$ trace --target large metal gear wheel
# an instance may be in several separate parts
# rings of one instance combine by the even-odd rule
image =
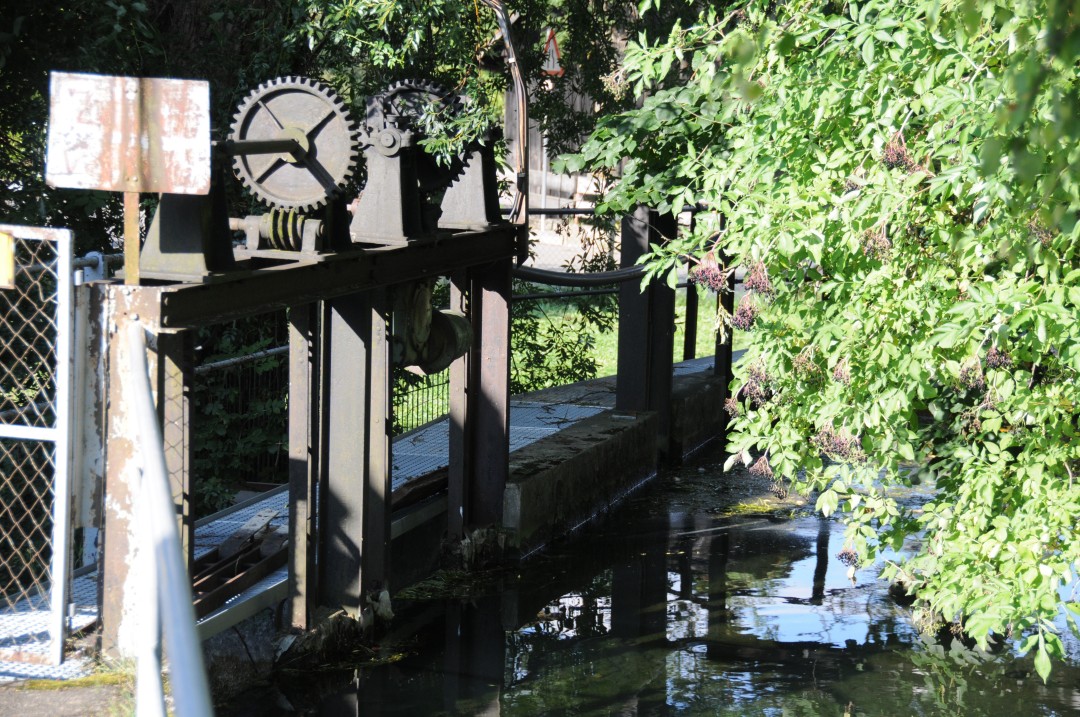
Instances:
[[[231,127],[230,139],[235,141],[295,139],[306,153],[299,158],[287,153],[238,155],[233,158],[234,171],[242,183],[260,200],[273,208],[305,212],[317,209],[344,191],[354,173],[359,150],[354,123],[342,100],[327,86],[315,80],[301,77],[287,77],[271,80],[259,86],[240,104]]]
[[[405,80],[393,83],[384,91],[375,96],[375,103],[384,126],[402,130],[423,130],[423,117],[431,111],[452,115],[462,111],[459,97],[452,92],[434,83],[421,80]],[[418,157],[418,171],[421,191],[425,193],[437,192],[447,187],[464,172],[465,166],[463,158],[456,155],[449,158],[449,162],[439,162],[436,157],[424,151]],[[377,123],[378,118],[369,117],[369,123]],[[369,127],[376,134],[380,127]]]

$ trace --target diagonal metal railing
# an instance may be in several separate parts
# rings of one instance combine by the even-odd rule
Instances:
[[[169,486],[162,435],[151,391],[145,332],[142,326],[132,323],[128,337],[129,375],[137,394],[135,409],[139,430],[136,442],[142,463],[142,475],[139,496],[141,545],[150,548],[140,551],[140,593],[148,597],[142,601],[144,626],[142,630],[137,672],[136,711],[140,717],[166,714],[162,676],[162,632],[168,645],[170,679],[176,714],[180,717],[202,717],[213,714],[200,640],[197,634],[191,595],[191,581],[187,571],[176,522],[176,512]]]

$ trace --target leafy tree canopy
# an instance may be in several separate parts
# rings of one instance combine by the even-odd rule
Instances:
[[[45,128],[48,116],[48,73],[53,70],[141,76],[204,79],[210,81],[214,128],[224,133],[240,100],[256,85],[282,75],[307,75],[325,79],[362,112],[362,99],[399,79],[432,79],[473,99],[456,121],[437,127],[428,145],[435,152],[453,151],[500,118],[506,81],[502,41],[493,14],[482,3],[456,0],[67,0],[59,4],[28,0],[6,0],[0,22],[0,164],[0,213],[4,222],[71,227],[80,243],[80,251],[107,247],[120,222],[119,198],[105,193],[50,189],[44,185]],[[663,22],[645,25],[630,4],[605,0],[509,0],[514,38],[533,93],[532,115],[547,131],[550,146],[556,150],[572,149],[597,115],[631,107],[631,99],[609,81],[618,68],[620,42],[627,34],[664,26]],[[555,28],[564,53],[565,76],[549,83],[541,73],[544,31]],[[590,101],[569,105],[565,97],[577,94]]]
[[[1036,654],[1035,665],[1044,679],[1063,647],[1054,624],[1063,617],[1075,629],[1080,507],[1080,381],[1080,226],[1080,99],[1077,88],[1080,16],[1068,0],[939,0],[834,2],[752,0],[727,13],[708,8],[660,40],[641,38],[626,51],[625,78],[644,106],[604,120],[568,168],[621,169],[622,180],[605,201],[615,211],[642,204],[664,209],[700,200],[715,211],[713,225],[655,248],[647,258],[650,277],[666,274],[689,256],[699,279],[716,282],[736,266],[746,267],[748,293],[725,323],[750,332],[751,346],[737,370],[731,450],[755,470],[818,493],[818,509],[848,516],[849,561],[884,559],[887,573],[917,595],[925,622],[954,621],[983,646],[994,638],[1012,638]],[[916,508],[897,500],[885,489],[922,480],[934,487],[931,501]],[[915,549],[902,559],[894,552],[915,536]]]

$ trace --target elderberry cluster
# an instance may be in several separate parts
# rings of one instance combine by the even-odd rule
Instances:
[[[723,409],[728,413],[729,417],[733,419],[739,416],[741,412],[741,405],[734,397],[725,398]]]
[[[747,382],[740,391],[739,395],[748,399],[752,408],[756,408],[767,402],[771,398],[772,393],[769,387],[769,378],[763,367],[759,364],[755,364],[750,367]]]
[[[812,444],[823,453],[835,459],[845,461],[858,461],[863,459],[859,437],[853,435],[845,428],[837,431],[830,426],[821,429],[815,437],[811,439]]]
[[[755,323],[758,313],[756,305],[748,296],[744,296],[737,307],[735,312],[732,317],[732,323],[734,327],[744,331],[750,331]]]
[[[1007,368],[1012,365],[1012,360],[1008,353],[1002,351],[995,347],[992,347],[987,351],[986,362],[987,367],[996,369]]]
[[[772,478],[774,474],[768,459],[764,454],[749,468],[749,472],[754,476]]]
[[[846,566],[857,568],[861,567],[861,559],[857,551],[856,551],[850,547],[845,547],[836,554],[838,560]]]
[[[805,350],[799,353],[793,360],[793,370],[798,375],[808,379],[816,377],[820,370],[820,368],[814,360],[814,351],[812,346],[809,350]]]
[[[1027,226],[1032,237],[1036,240],[1044,247],[1049,246],[1054,234],[1037,220],[1032,220]]]
[[[833,380],[846,386],[850,386],[851,377],[849,364],[847,358],[845,358],[836,364],[833,370],[832,375]]]
[[[887,259],[892,249],[892,245],[886,234],[884,225],[868,230],[863,235],[862,247],[864,255],[870,258],[883,261]]]
[[[752,291],[766,297],[772,296],[774,289],[769,277],[766,266],[761,262],[757,262],[750,266],[743,280],[743,285],[748,291]]]
[[[897,134],[885,146],[882,157],[882,163],[888,169],[901,169],[905,171],[911,171],[916,167],[916,163],[912,160],[909,154],[905,143],[901,135]]]
[[[981,367],[977,361],[969,361],[961,367],[959,377],[960,383],[967,388],[977,389],[981,389],[985,387],[985,379]]]
[[[722,271],[712,252],[708,252],[701,260],[689,273],[689,281],[702,286],[718,294],[727,287],[727,278],[724,271]]]

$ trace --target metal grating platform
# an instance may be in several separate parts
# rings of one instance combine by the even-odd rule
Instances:
[[[89,674],[93,666],[90,659],[82,657],[70,657],[60,666],[48,664],[48,621],[51,617],[48,595],[40,595],[18,602],[12,611],[0,612],[0,683],[26,679],[71,679]],[[88,572],[73,579],[69,616],[71,633],[77,633],[94,625],[98,618],[96,573]]]
[[[395,490],[411,480],[449,465],[449,420],[444,418],[394,440],[393,451],[392,485]],[[582,419],[604,411],[604,407],[572,404],[547,404],[519,401],[510,403],[510,448],[511,452],[560,430]]]

